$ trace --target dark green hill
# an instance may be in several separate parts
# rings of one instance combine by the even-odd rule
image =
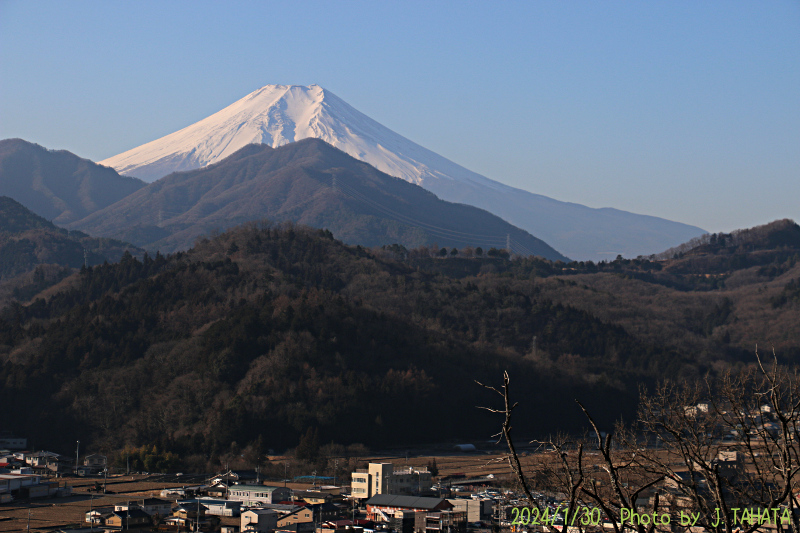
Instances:
[[[800,249],[800,226],[790,219],[782,219],[766,224],[750,228],[736,230],[730,233],[723,233],[705,234],[655,256],[656,259],[676,259],[682,256],[691,255],[714,254],[729,254],[780,249]]]
[[[111,168],[102,166],[63,150],[56,151],[19,139],[0,140],[0,195],[11,197],[38,215],[59,224],[65,224],[84,217],[121,199],[145,185],[141,180],[121,176]]]
[[[0,196],[0,232],[12,233],[41,228],[53,229],[57,228],[51,222],[37,215],[18,202],[6,196]]]
[[[398,243],[408,247],[435,245],[446,248],[473,246],[505,248],[510,240],[512,250],[522,255],[537,255],[555,260],[566,258],[539,239],[486,211],[470,206],[445,202],[424,189],[383,173],[317,139],[308,139],[273,149],[265,145],[249,145],[218,164],[197,170],[171,174],[137,191],[126,198],[71,225],[89,233],[128,240],[146,248],[170,252],[189,248],[199,236],[248,221],[266,218],[277,221],[288,221],[330,230],[338,238],[348,243],[372,246]]]
[[[217,454],[229,449],[233,440],[242,446],[255,441],[275,450],[295,445],[308,427],[318,427],[321,442],[362,442],[372,446],[487,437],[496,431],[496,419],[474,408],[494,400],[473,381],[496,382],[505,370],[512,371],[527,405],[536,405],[536,415],[519,422],[518,431],[529,434],[581,427],[583,420],[570,401],[574,396],[601,407],[595,415],[608,427],[616,417],[633,409],[636,384],[643,378],[641,360],[665,372],[680,362],[674,353],[637,342],[621,328],[601,322],[587,314],[538,296],[535,287],[511,288],[502,278],[487,276],[466,283],[375,256],[363,248],[345,246],[320,229],[246,226],[198,243],[193,250],[166,258],[124,258],[120,263],[84,270],[48,299],[8,310],[0,321],[0,403],[0,424],[54,447],[76,439],[113,449],[125,443],[151,443],[186,454]],[[570,358],[566,367],[556,363],[562,355]]]
[[[15,200],[0,195],[0,282],[32,271],[41,265],[49,265],[53,267],[62,267],[42,270],[35,276],[36,282],[26,288],[17,287],[17,296],[31,295],[48,285],[48,280],[52,282],[57,281],[73,270],[81,268],[84,264],[95,265],[108,261],[118,261],[126,250],[140,256],[144,253],[142,249],[117,240],[102,238],[93,238],[78,231],[70,231],[58,227],[41,217],[35,214]]]

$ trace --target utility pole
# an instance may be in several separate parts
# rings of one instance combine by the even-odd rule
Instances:
[[[506,239],[506,249],[509,253],[510,254],[512,253],[511,240],[510,234],[507,234]]]
[[[76,475],[78,473],[79,459],[79,448],[80,442],[78,439],[76,447],[75,473]]]

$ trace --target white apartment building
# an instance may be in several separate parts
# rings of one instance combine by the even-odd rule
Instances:
[[[426,467],[417,468],[413,467],[404,467],[396,471],[391,463],[370,463],[367,470],[361,469],[357,470],[351,474],[351,493],[354,498],[367,499],[377,494],[408,495],[420,494],[431,489],[432,485],[432,476]]]

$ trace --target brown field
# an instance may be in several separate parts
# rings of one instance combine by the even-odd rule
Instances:
[[[67,498],[58,498],[43,500],[35,500],[30,503],[14,502],[0,506],[0,532],[27,531],[29,526],[31,531],[39,531],[79,524],[83,525],[86,512],[93,508],[108,506],[133,500],[159,496],[161,489],[183,485],[176,483],[150,482],[142,481],[143,476],[127,476],[109,479],[107,488],[115,494],[96,494],[86,490],[94,485],[94,479],[90,483],[87,479],[77,478],[66,478],[62,480],[73,487],[73,495]]]
[[[439,472],[439,477],[449,476],[455,474],[463,474],[468,478],[485,476],[491,474],[498,476],[507,476],[511,474],[508,463],[504,459],[504,455],[500,453],[484,454],[486,453],[470,453],[422,456],[411,457],[406,461],[405,457],[369,457],[368,462],[390,462],[396,467],[411,466],[426,466],[435,459]]]
[[[160,491],[166,488],[184,486],[180,483],[144,481],[144,476],[122,476],[109,478],[107,487],[113,494],[97,494],[87,490],[94,486],[95,481],[81,478],[65,478],[61,481],[73,487],[72,497],[43,500],[35,500],[31,503],[17,502],[0,506],[0,532],[27,532],[29,524],[31,531],[42,531],[73,525],[84,525],[85,513],[91,509],[151,497],[160,497]],[[368,457],[365,461],[376,462],[389,462],[398,467],[406,466],[425,466],[435,458],[440,477],[463,473],[467,478],[480,477],[492,474],[498,477],[509,475],[510,471],[507,462],[503,461],[501,454],[467,453],[465,454],[431,455],[410,457],[386,456]],[[311,483],[289,483],[286,485],[296,490],[303,490],[311,488]]]

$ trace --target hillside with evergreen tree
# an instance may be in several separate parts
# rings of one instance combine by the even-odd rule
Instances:
[[[617,326],[605,324],[580,311],[538,296],[537,290],[515,290],[493,278],[467,283],[379,257],[362,248],[345,246],[327,232],[290,226],[256,227],[252,224],[201,242],[191,251],[170,256],[123,257],[119,263],[85,268],[60,289],[26,306],[7,307],[0,321],[0,352],[3,413],[0,423],[45,444],[76,438],[108,449],[152,443],[183,453],[218,454],[234,440],[241,444],[257,440],[275,450],[293,446],[309,426],[318,428],[321,441],[378,445],[486,437],[492,431],[494,420],[475,411],[474,405],[488,400],[473,380],[492,381],[506,369],[513,369],[526,393],[543,408],[527,430],[569,427],[569,410],[563,403],[564,394],[607,403],[608,424],[620,412],[632,409],[633,383],[645,378],[634,354],[666,369],[675,364],[678,356],[659,348],[642,345]],[[586,356],[585,373],[543,368],[527,358],[535,336],[540,350]],[[614,371],[606,362],[616,357],[620,364]]]
[[[738,365],[751,364],[754,345],[774,345],[781,361],[800,360],[800,308],[796,298],[800,267],[793,256],[766,264],[749,264],[718,275],[698,270],[673,268],[685,260],[618,259],[611,262],[552,262],[537,258],[510,257],[504,250],[407,248],[398,245],[367,249],[338,242],[329,231],[265,223],[249,224],[197,242],[192,250],[169,256],[123,256],[120,262],[82,269],[28,304],[7,306],[0,314],[0,384],[0,424],[54,448],[77,439],[110,452],[126,446],[157,446],[197,464],[229,451],[232,444],[278,450],[296,446],[303,435],[316,435],[319,442],[379,446],[485,438],[496,432],[496,419],[474,408],[494,401],[474,380],[494,384],[507,369],[531,418],[515,421],[517,434],[533,436],[582,428],[585,421],[571,399],[590,405],[602,428],[634,413],[639,386],[667,377],[691,380]],[[791,252],[785,245],[771,251]]]
[[[117,240],[91,237],[79,231],[70,231],[56,226],[49,221],[37,215],[15,200],[0,195],[0,308],[11,293],[18,299],[24,300],[65,277],[85,265],[97,265],[107,261],[118,261],[126,250],[141,256],[144,251],[137,247]]]

